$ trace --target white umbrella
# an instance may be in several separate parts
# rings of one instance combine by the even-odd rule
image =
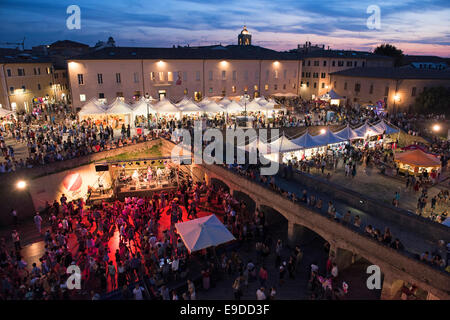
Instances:
[[[188,221],[180,223],[176,223],[175,226],[179,234],[189,252],[199,251],[207,247],[216,246],[236,239],[216,216],[213,213],[212,215]]]

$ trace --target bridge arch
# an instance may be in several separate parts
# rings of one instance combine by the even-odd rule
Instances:
[[[249,213],[254,213],[254,212],[256,208],[256,201],[246,193],[238,190],[234,190],[233,192],[233,196],[238,202],[242,201],[244,202]]]
[[[230,188],[227,183],[226,184],[223,180],[213,177],[210,178],[210,183],[212,184],[214,188],[222,188],[226,191],[229,192],[230,190]]]

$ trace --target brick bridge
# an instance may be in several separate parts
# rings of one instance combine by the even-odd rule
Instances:
[[[338,266],[342,270],[349,266],[359,258],[363,258],[371,263],[379,266],[381,270],[383,279],[381,299],[392,299],[396,298],[404,282],[412,283],[428,293],[427,300],[438,299],[446,300],[450,299],[450,276],[445,273],[408,256],[367,237],[344,225],[314,211],[308,207],[291,201],[263,186],[218,165],[194,164],[189,167],[193,176],[197,179],[205,179],[207,183],[218,182],[228,187],[231,194],[241,193],[253,200],[257,208],[263,210],[268,208],[274,210],[286,218],[288,222],[288,238],[290,243],[294,244],[299,235],[308,229],[314,232],[330,243],[330,253],[334,258]]]

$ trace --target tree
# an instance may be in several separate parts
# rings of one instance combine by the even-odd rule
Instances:
[[[424,90],[416,99],[413,109],[415,112],[423,114],[428,114],[432,113],[437,114],[445,114],[446,116],[450,115],[450,88],[438,87],[432,87]]]
[[[388,44],[383,44],[374,49],[374,53],[379,55],[388,56],[394,58],[395,63],[395,66],[399,66],[401,63],[403,56],[403,51],[399,49],[398,50],[395,46]]]

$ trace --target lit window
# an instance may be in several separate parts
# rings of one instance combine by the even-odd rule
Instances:
[[[268,91],[269,89],[269,85],[267,84],[265,84],[265,90]]]
[[[168,72],[168,81],[173,81],[173,73],[172,72]]]
[[[82,102],[86,101],[86,95],[84,94],[80,94],[80,101]]]
[[[236,86],[232,86],[232,92],[235,93],[236,93]]]

